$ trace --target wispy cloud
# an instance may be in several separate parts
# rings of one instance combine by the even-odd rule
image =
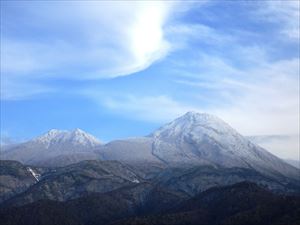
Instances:
[[[198,99],[198,107],[205,102],[205,108],[202,109],[217,115],[227,121],[234,127],[244,134],[268,134],[272,133],[283,134],[281,133],[292,134],[299,133],[299,69],[299,58],[270,62],[263,60],[253,68],[238,68],[227,63],[220,58],[216,60],[213,56],[209,61],[209,55],[204,61],[199,58],[199,64],[186,74],[180,68],[173,82],[190,87],[189,92],[194,93],[194,103]],[[208,104],[204,99],[209,99]]]
[[[0,147],[8,145],[11,145],[13,144],[20,143],[18,142],[22,140],[17,140],[11,137],[7,131],[5,130],[1,130],[0,137]]]
[[[300,2],[296,0],[296,1],[291,0],[289,1],[285,1],[281,0],[283,1],[268,1],[262,2],[263,6],[264,7],[260,7],[257,13],[259,16],[258,18],[266,20],[272,22],[277,23],[281,28],[281,33],[286,36],[297,41],[299,40],[299,36],[300,34],[299,30],[300,22]]]
[[[287,136],[279,135],[271,135],[267,136],[253,136],[248,138],[253,142],[258,144],[264,148],[268,150],[279,157],[280,157],[284,159],[290,159],[299,160],[300,155],[299,151],[300,145],[299,140],[299,136],[297,135],[291,135]]]
[[[21,77],[20,78],[12,77],[6,78],[8,77],[1,77],[0,88],[0,95],[2,100],[8,100],[13,101],[18,100],[22,100],[30,98],[34,98],[41,97],[46,94],[49,94],[57,92],[57,89],[54,87],[32,79]]]
[[[115,96],[111,96],[99,95],[99,91],[98,93],[86,92],[87,96],[93,98],[96,103],[107,108],[116,114],[132,119],[136,119],[144,121],[149,121],[159,123],[165,122],[170,120],[170,119],[178,117],[188,111],[200,111],[200,109],[192,106],[186,105],[182,103],[176,101],[170,97],[162,95],[154,96],[142,96],[126,95],[121,97]]]
[[[15,83],[28,77],[28,84],[32,80],[41,80],[45,78],[76,79],[95,79],[110,78],[127,75],[143,70],[159,59],[167,55],[171,47],[164,35],[164,27],[169,19],[176,5],[175,3],[155,1],[151,2],[135,2],[129,1],[116,4],[112,2],[93,1],[85,2],[76,1],[67,3],[61,2],[4,2],[2,7],[3,19],[1,37],[1,74],[6,80],[13,79]],[[5,92],[11,92],[2,96],[8,98],[21,90],[23,95],[27,95],[26,91],[17,89],[18,83],[13,90],[11,85],[5,88]],[[15,30],[14,23],[18,24],[19,30]],[[18,18],[13,18],[14,14],[18,14]],[[16,35],[19,31],[23,35]],[[23,20],[17,20],[23,16]]]

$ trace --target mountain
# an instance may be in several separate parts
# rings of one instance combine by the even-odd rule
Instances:
[[[70,147],[68,146],[74,147],[85,147],[89,148],[94,147],[100,144],[100,143],[101,142],[91,135],[77,128],[78,129],[76,129],[72,131],[62,131],[53,129],[48,132],[42,136],[39,137],[33,140],[33,142],[42,143],[48,148],[59,147],[63,149]]]
[[[187,199],[177,194],[158,187],[154,188],[151,184],[145,183],[136,184],[103,194],[93,194],[64,202],[44,200],[17,207],[4,208],[0,208],[0,216],[1,224],[6,225],[54,225],[72,224],[77,225],[141,225],[187,225],[185,224],[196,225],[201,224],[205,225],[209,224],[213,225],[220,224],[274,225],[285,224],[295,225],[300,223],[299,211],[300,209],[300,201],[299,197],[291,197],[276,195],[267,190],[263,189],[252,183],[247,182],[243,182],[228,186],[216,188],[212,188],[190,199]]]
[[[300,160],[287,159],[283,159],[286,160],[284,161],[291,165],[299,169],[300,169]]]
[[[252,143],[219,118],[208,114],[202,114],[191,112],[188,113],[154,132],[151,136],[154,138],[153,153],[163,160],[178,162],[186,162],[190,163],[194,161],[206,164],[212,163],[228,167],[234,167],[253,168],[261,172],[275,173],[281,173],[285,175],[295,177],[299,176],[299,172],[281,160],[260,147]]]
[[[299,194],[300,184],[287,178],[283,179],[276,179],[260,173],[252,169],[240,168],[230,168],[210,166],[192,166],[159,168],[153,171],[153,175],[148,177],[144,175],[141,165],[130,165],[116,161],[102,161],[88,160],[62,167],[54,168],[43,168],[24,166],[21,163],[13,161],[0,161],[2,165],[2,173],[0,185],[3,187],[10,187],[3,190],[7,190],[0,194],[0,198],[5,206],[17,206],[41,200],[47,200],[66,201],[95,193],[105,193],[125,187],[129,187],[136,184],[149,183],[153,188],[157,187],[188,197],[194,196],[212,187],[228,185],[244,181],[251,181],[271,190],[275,193],[294,194]]]
[[[43,200],[17,207],[12,207],[0,208],[0,220],[2,225],[11,225],[16,224],[20,225],[24,224],[39,225],[63,225],[67,224],[94,225],[105,225],[115,220],[123,219],[128,217],[153,213],[157,213],[175,206],[186,199],[181,196],[163,189],[153,187],[150,183],[141,183],[139,184],[135,184],[106,193],[95,193],[75,199],[69,200],[64,202],[45,200]]]
[[[190,196],[194,196],[212,187],[230,185],[241,182],[247,181],[255,183],[261,187],[267,188],[275,193],[288,194],[299,194],[300,186],[300,182],[295,181],[287,178],[280,178],[266,175],[252,169],[235,167],[229,168],[217,166],[199,166],[195,165],[188,167],[170,167],[165,169],[152,179],[152,182],[160,185],[165,188],[186,194]]]
[[[171,167],[179,165],[191,165],[222,166],[228,168],[237,167],[253,169],[262,173],[274,176],[287,176],[296,179],[300,179],[298,170],[283,161],[247,139],[241,135],[222,120],[212,115],[192,112],[188,113],[165,125],[148,136],[143,138],[136,138],[112,142],[100,147],[98,151],[103,159],[128,161],[126,162],[147,161],[164,164]]]
[[[62,131],[53,129],[41,136],[27,142],[9,147],[6,147],[1,154],[2,159],[16,160],[26,164],[37,165],[50,165],[51,163],[55,165],[55,163],[61,156],[69,164],[83,160],[99,158],[94,152],[95,147],[101,145],[101,142],[91,135],[79,129],[76,129],[72,131]]]
[[[133,163],[140,162],[147,162],[162,163],[162,161],[153,154],[152,150],[153,138],[149,137],[138,137],[134,138],[130,138],[123,140],[118,140],[110,142],[105,145],[98,148],[99,153],[104,160],[117,160],[129,162]]]
[[[0,163],[0,203],[11,197],[24,191],[36,183],[38,178],[37,177],[38,172],[35,171],[37,170],[30,167],[27,167],[16,161],[5,161],[1,160]]]
[[[137,225],[141,224],[146,225],[208,225],[257,225],[279,225],[286,224],[295,225],[300,223],[300,198],[275,195],[267,190],[263,189],[255,184],[248,182],[242,182],[233,185],[222,187],[212,188],[194,197],[183,202],[167,212],[159,214],[147,216],[141,216],[121,220],[111,223],[111,225]]]
[[[104,193],[123,187],[142,182],[144,180],[137,175],[126,165],[116,161],[83,161],[78,163],[63,167],[47,170],[49,171],[44,172],[38,182],[34,185],[30,186],[27,190],[20,194],[15,196],[5,203],[5,205],[21,205],[44,199],[62,201],[73,199],[92,193]]]

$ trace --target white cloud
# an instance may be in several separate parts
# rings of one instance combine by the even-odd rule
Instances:
[[[273,136],[258,136],[250,137],[250,140],[258,144],[262,147],[266,149],[277,156],[284,159],[290,159],[299,160],[300,156],[299,149],[300,148],[299,141],[299,136],[297,135],[283,136],[275,135],[271,135]]]
[[[57,91],[55,87],[50,87],[41,83],[31,80],[20,78],[19,77],[16,81],[15,78],[11,78],[7,79],[6,77],[1,77],[0,88],[0,93],[1,99],[6,100],[23,100],[28,98],[29,97],[34,98],[44,94],[52,93]]]
[[[184,24],[178,24],[170,26],[166,29],[166,33],[167,35],[171,40],[174,48],[181,49],[188,47],[189,43],[191,40],[193,41],[197,40],[199,42],[216,46],[225,45],[229,43],[230,42],[234,41],[235,37],[232,36],[232,35],[221,33],[215,29],[206,25],[202,24],[186,24],[182,23]]]
[[[110,110],[114,113],[127,117],[145,121],[157,122],[161,123],[163,122],[167,122],[173,119],[182,115],[188,111],[199,111],[199,108],[198,108],[180,103],[169,97],[164,95],[154,96],[144,96],[124,95],[121,97],[108,97],[104,95],[100,95],[99,93],[86,92],[87,95],[96,101],[99,105],[103,106]]]
[[[14,139],[12,139],[9,137],[5,136],[1,136],[0,139],[0,147],[1,147],[14,144],[17,143]]]
[[[0,138],[0,150],[2,150],[1,148],[7,145],[15,144],[19,142],[20,141],[22,140],[18,140],[14,138],[12,138],[9,134],[9,132],[7,130],[1,129]]]
[[[8,22],[9,16],[5,14],[11,10],[3,10],[3,30],[1,34],[1,75],[7,79],[12,79],[17,83],[19,78],[31,80],[48,78],[89,79],[109,78],[128,75],[146,68],[157,60],[165,57],[171,47],[165,36],[164,27],[171,16],[176,7],[176,3],[170,2],[157,1],[135,2],[131,1],[125,2],[104,2],[100,1],[84,2],[60,2],[23,2],[18,5],[11,6],[23,13],[24,21],[18,25],[26,35],[20,37],[7,35],[13,28],[15,21]],[[16,89],[9,92],[20,92]],[[3,95],[8,98],[11,95]],[[27,92],[23,92],[24,97]]]
[[[239,127],[241,132],[245,134],[299,134],[299,78],[297,74],[299,73],[299,64],[297,59],[293,60],[277,62],[278,63],[268,64],[266,67],[254,70],[247,71],[244,73],[255,77],[255,83],[248,80],[241,82],[241,86],[232,86],[239,89],[230,96],[230,106],[223,109],[216,109],[215,112],[221,115],[226,120],[230,121],[234,126]],[[234,93],[239,93],[236,97]]]
[[[175,78],[174,82],[190,87],[189,92],[193,94],[195,103],[199,100],[202,110],[215,114],[222,118],[243,134],[248,135],[287,134],[299,134],[299,128],[299,59],[297,58],[272,62],[268,62],[262,57],[256,57],[257,62],[255,67],[240,69],[229,64],[221,58],[206,55],[197,60],[195,59],[188,64],[192,71],[183,72],[180,66]],[[209,99],[209,101],[203,101],[203,99]],[[249,55],[256,55],[252,53]]]
[[[300,22],[300,1],[296,0],[290,0],[286,1],[282,0],[277,0],[279,1],[265,1],[261,3],[262,2],[258,3],[264,5],[260,5],[259,9],[257,12],[259,16],[258,18],[261,19],[267,20],[271,22],[281,23],[282,29],[281,33],[286,36],[297,41],[299,40],[300,35],[299,30]]]

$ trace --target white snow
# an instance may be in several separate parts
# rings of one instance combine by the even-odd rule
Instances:
[[[27,170],[30,172],[37,182],[38,182],[41,175],[35,172],[32,168],[28,167],[27,166]]]
[[[132,182],[135,183],[139,183],[141,182],[137,179],[133,179]]]
[[[57,144],[69,144],[83,146],[89,147],[93,147],[101,144],[101,143],[98,139],[91,135],[77,128],[78,129],[76,129],[72,131],[59,130],[53,129],[49,131],[45,134],[33,140],[32,142],[41,143],[47,147],[48,148],[52,146],[50,145]]]

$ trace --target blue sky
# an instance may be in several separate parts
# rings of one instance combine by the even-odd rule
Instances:
[[[91,133],[105,141],[132,136],[146,135],[164,123],[172,120],[190,110],[215,114],[227,122],[244,135],[299,134],[299,1],[193,1],[189,2],[171,1],[157,2],[51,1],[1,1],[1,139],[25,140],[41,134],[52,128],[61,129],[73,129],[78,127]]]

